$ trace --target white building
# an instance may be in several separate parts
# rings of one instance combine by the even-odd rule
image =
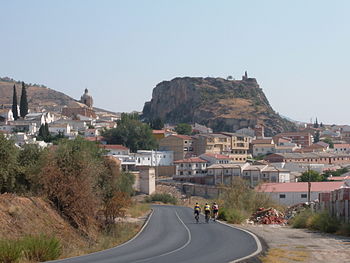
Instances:
[[[337,153],[350,153],[350,144],[334,144],[334,152]]]
[[[256,191],[265,193],[269,195],[272,199],[280,204],[289,206],[294,204],[303,203],[308,201],[308,182],[299,182],[297,183],[266,183],[259,186],[255,188]],[[311,182],[310,197],[310,201],[318,200],[319,193],[330,192],[336,189],[339,189],[347,183],[339,181],[341,182]]]
[[[49,132],[53,134],[57,134],[62,133],[65,135],[63,136],[71,136],[71,126],[67,123],[50,123],[49,126]]]
[[[232,160],[229,156],[220,154],[205,153],[205,154],[200,155],[199,157],[209,162],[209,165],[216,164],[227,164],[232,162]]]
[[[176,175],[175,177],[197,176],[206,175],[207,171],[208,161],[205,160],[198,157],[191,157],[193,158],[189,158],[181,160],[173,161],[176,166]]]
[[[108,144],[100,144],[99,147],[104,149],[109,152],[106,154],[109,155],[129,155],[130,153],[130,149],[122,145],[120,145],[114,144],[116,145]]]
[[[136,166],[168,166],[172,165],[174,160],[174,156],[172,151],[154,151],[138,150],[136,154],[135,155]]]
[[[212,165],[207,168],[208,172],[208,177],[212,176],[213,177],[210,181],[214,184],[231,184],[233,177],[240,177],[249,182],[251,186],[255,186],[262,182],[290,182],[290,171],[285,169],[280,168],[276,168],[272,166],[268,165],[251,165],[248,163],[243,164],[220,164]]]

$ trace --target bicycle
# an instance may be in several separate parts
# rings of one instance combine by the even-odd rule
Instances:
[[[218,212],[213,212],[213,220],[215,223],[218,217]]]
[[[210,216],[210,212],[206,212],[205,215],[205,219],[206,223],[209,223]]]
[[[195,218],[197,225],[199,222],[199,213],[195,213]]]

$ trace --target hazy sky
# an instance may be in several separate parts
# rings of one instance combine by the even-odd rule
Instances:
[[[350,1],[295,0],[291,1],[234,0],[222,1],[161,0],[137,1],[128,0],[122,1],[85,0],[59,1],[10,1],[0,0],[0,76],[7,76],[30,83],[40,83],[78,99],[87,87],[97,106],[116,111],[142,110],[144,102],[151,98],[152,90],[159,82],[181,76],[226,77],[230,75],[239,80],[246,69],[250,77],[256,77],[274,109],[281,114],[297,120],[306,121],[316,117],[325,123],[350,123],[349,105],[350,61]]]

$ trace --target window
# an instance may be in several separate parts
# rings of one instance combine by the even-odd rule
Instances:
[[[301,194],[301,198],[307,198],[307,194]]]
[[[286,198],[286,195],[285,194],[281,194],[280,193],[279,198]]]
[[[180,175],[183,175],[183,173],[184,172],[180,171]]]
[[[185,165],[181,164],[180,163],[180,167],[183,167]]]

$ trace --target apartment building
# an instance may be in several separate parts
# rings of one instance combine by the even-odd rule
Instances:
[[[164,151],[172,151],[174,154],[174,160],[182,160],[184,159],[192,156],[194,152],[193,149],[193,141],[192,137],[185,135],[170,135],[166,137],[159,140],[159,150]]]
[[[216,134],[212,133],[214,134],[198,134],[194,136],[193,137],[194,149],[194,153],[198,156],[205,153],[210,153],[219,154],[225,152],[230,152],[231,150],[231,141],[230,137],[223,134]]]
[[[223,134],[229,137],[230,139],[230,150],[228,153],[231,159],[235,162],[245,162],[250,155],[248,152],[249,150],[250,143],[252,142],[253,138],[249,136],[243,134],[235,133],[222,132],[221,134]]]

